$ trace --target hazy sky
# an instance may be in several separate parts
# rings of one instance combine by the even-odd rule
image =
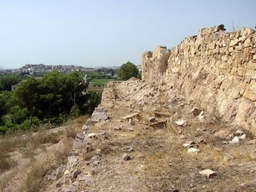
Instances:
[[[114,66],[119,66],[129,61],[135,64],[141,64],[141,57],[142,53],[148,50],[152,51],[159,45],[163,45],[171,48],[177,45],[187,36],[196,35],[201,28],[210,27],[220,24],[224,24],[228,32],[233,31],[233,25],[236,29],[240,29],[244,26],[254,28],[256,25],[256,0],[0,0],[0,67],[7,69],[10,68],[19,68],[26,64],[37,64],[41,63],[49,65],[77,65],[87,67]]]

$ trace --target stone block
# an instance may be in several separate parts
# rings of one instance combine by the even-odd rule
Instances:
[[[229,47],[235,46],[239,44],[239,40],[237,39],[233,40],[232,39],[229,45]]]
[[[247,38],[244,42],[243,46],[246,47],[251,47],[252,46],[251,41],[251,39],[249,38]]]

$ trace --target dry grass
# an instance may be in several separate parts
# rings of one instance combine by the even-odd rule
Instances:
[[[28,171],[27,175],[24,180],[23,187],[22,187],[25,191],[30,192],[35,192],[42,191],[45,181],[45,176],[55,169],[59,166],[67,163],[67,158],[71,149],[72,143],[73,141],[69,139],[65,138],[62,141],[63,146],[58,146],[56,150],[52,150],[44,153],[43,156],[47,155],[46,159],[41,158],[36,161],[32,164],[32,168]]]
[[[14,160],[4,156],[0,155],[0,173],[1,173],[10,169],[16,166],[17,165],[17,161]]]
[[[42,181],[46,173],[47,173],[48,167],[44,166],[44,167],[35,166],[37,167],[33,167],[27,175],[26,179],[25,180],[25,190],[28,192],[36,192],[40,191],[42,183]]]
[[[17,133],[10,135],[6,135],[1,138],[0,143],[0,173],[9,170],[15,169],[15,167],[20,160],[13,160],[8,155],[14,152],[23,154],[20,158],[30,159],[29,165],[26,165],[27,167],[20,168],[19,174],[23,174],[18,182],[22,182],[13,188],[17,191],[28,191],[26,192],[42,191],[44,180],[44,176],[49,173],[50,170],[55,169],[62,164],[65,164],[73,143],[75,135],[79,130],[81,133],[82,126],[86,120],[87,116],[83,116],[68,122],[66,128],[55,131],[56,130],[48,130],[48,128],[44,126],[41,126],[38,131],[39,132],[33,133],[32,131],[28,132]],[[12,171],[8,176],[1,180],[0,187],[0,191],[6,188],[14,177],[15,171]]]
[[[66,137],[69,138],[75,138],[77,133],[82,131],[82,127],[88,118],[87,114],[86,116],[82,116],[77,118],[73,120],[69,120],[66,124],[67,128],[66,129]]]

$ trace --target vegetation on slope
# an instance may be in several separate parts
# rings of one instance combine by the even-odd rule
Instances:
[[[73,118],[83,114],[87,114],[92,113],[93,109],[99,104],[101,97],[101,93],[86,92],[88,85],[76,72],[66,75],[56,71],[54,71],[45,75],[43,78],[38,79],[31,77],[19,84],[18,88],[14,92],[6,91],[0,91],[0,102],[1,106],[0,111],[0,131],[4,134],[7,130],[11,131],[24,130],[37,127],[41,124],[51,124],[53,127],[61,124],[69,118]]]

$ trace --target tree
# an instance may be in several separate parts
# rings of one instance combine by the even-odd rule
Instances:
[[[12,107],[13,103],[13,101],[12,92],[8,91],[1,91],[0,94],[0,118],[4,115],[8,113],[9,109]]]
[[[1,77],[0,82],[0,90],[6,90],[11,91],[11,86],[17,84],[19,81],[18,77],[11,77],[5,76],[7,77]]]
[[[66,80],[67,91],[70,93],[70,99],[72,100],[73,106],[77,105],[77,100],[83,93],[81,92],[85,91],[88,86],[88,83],[83,81],[83,80],[79,75],[77,72],[72,72],[74,73],[69,74]]]
[[[16,98],[18,102],[19,105],[28,109],[30,114],[30,125],[32,125],[32,120],[35,108],[39,100],[38,87],[38,83],[36,79],[32,77],[31,77],[19,85],[15,92]]]
[[[49,73],[42,78],[42,79],[38,80],[39,83],[38,88],[40,98],[40,102],[38,102],[38,117],[41,118],[49,118],[53,116],[57,116],[65,111],[66,112],[70,111],[69,110],[66,103],[67,98],[65,96],[67,93],[66,85],[65,80],[66,82],[66,77],[61,73],[57,71],[52,71],[54,72]]]
[[[117,78],[121,80],[127,80],[131,78],[132,77],[138,78],[139,76],[139,71],[136,66],[137,65],[135,65],[129,61],[129,62],[126,63],[121,66],[117,72]]]

